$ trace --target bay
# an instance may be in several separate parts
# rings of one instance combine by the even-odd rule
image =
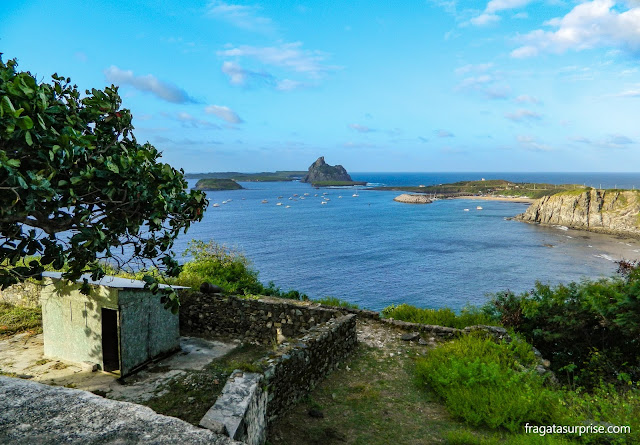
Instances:
[[[397,192],[375,191],[360,187],[355,198],[353,189],[314,189],[311,185],[298,182],[241,182],[245,190],[207,192],[210,203],[202,222],[192,225],[187,235],[179,237],[175,250],[182,253],[190,239],[212,240],[243,252],[251,261],[263,282],[272,281],[284,290],[295,289],[314,298],[333,296],[377,311],[392,304],[405,302],[420,307],[449,307],[458,310],[467,304],[483,304],[490,294],[508,289],[517,292],[530,290],[536,281],[552,284],[611,276],[617,268],[614,260],[640,258],[640,243],[636,240],[527,224],[506,219],[524,211],[528,204],[460,199],[439,201],[425,205],[413,205],[393,202]],[[631,188],[640,183],[640,174],[549,173],[352,173],[353,179],[380,185],[427,185],[484,178],[532,182],[569,183],[602,183],[602,187]],[[330,199],[322,205],[322,192]]]

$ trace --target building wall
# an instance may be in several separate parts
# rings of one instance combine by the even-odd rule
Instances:
[[[102,323],[101,308],[117,309],[117,290],[100,286],[92,288],[91,295],[87,297],[79,292],[80,285],[67,283],[62,281],[45,278],[41,296],[41,303],[43,315],[44,353],[45,357],[53,358],[75,362],[81,362],[88,361],[103,366],[102,351]]]
[[[154,295],[149,291],[143,290],[132,290],[124,289],[119,292],[120,322],[120,341],[122,369],[120,374],[125,375],[138,366],[155,357],[175,350],[179,348],[179,316],[166,309],[160,301],[160,296]]]

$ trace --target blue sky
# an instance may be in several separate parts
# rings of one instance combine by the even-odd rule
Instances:
[[[0,13],[0,47],[4,60],[17,57],[20,67],[46,82],[54,72],[69,77],[82,89],[119,84],[124,106],[132,110],[137,140],[150,142],[163,152],[163,160],[188,172],[305,169],[320,155],[353,171],[637,171],[640,164],[640,1],[491,0],[487,2],[430,0],[394,2],[350,1],[274,2],[186,0],[179,2],[140,1],[4,0]]]

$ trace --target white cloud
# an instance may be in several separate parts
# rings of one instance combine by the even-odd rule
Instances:
[[[182,122],[185,127],[200,128],[198,127],[220,128],[218,125],[208,121],[198,119],[188,113],[184,112],[178,112],[176,115],[176,119],[181,122]]]
[[[271,19],[258,15],[260,7],[254,6],[231,4],[220,1],[211,1],[207,7],[207,14],[212,17],[223,20],[239,28],[251,31],[264,32],[268,32],[273,31],[274,25]]]
[[[521,148],[532,151],[552,151],[553,149],[552,147],[546,144],[538,142],[537,138],[533,136],[527,135],[517,135],[516,138]]]
[[[528,95],[521,95],[516,97],[514,100],[517,103],[525,103],[538,104],[539,100],[536,98],[532,96]]]
[[[631,90],[626,90],[619,93],[614,96],[621,97],[629,97],[633,98],[640,97],[640,89],[629,89]]]
[[[536,120],[541,120],[541,115],[536,112],[530,110],[524,109],[518,109],[517,111],[509,113],[505,113],[505,117],[515,122],[529,121]]]
[[[487,71],[493,67],[493,63],[489,62],[490,63],[478,64],[468,64],[461,67],[457,68],[454,72],[459,75],[465,74],[471,72],[477,72],[481,73]]]
[[[500,16],[496,14],[497,12],[515,9],[523,7],[534,1],[532,0],[490,0],[488,3],[483,13],[478,16],[471,19],[470,23],[474,25],[481,26],[496,22],[500,20]]]
[[[601,46],[619,47],[632,52],[640,51],[640,7],[634,7],[622,12],[613,0],[593,0],[579,4],[563,17],[550,20],[544,24],[558,29],[554,31],[534,30],[520,38],[526,44],[511,52],[511,56],[515,58],[533,57],[543,51],[561,54],[569,50],[579,51]]]
[[[173,84],[161,81],[151,74],[144,76],[135,76],[132,70],[123,70],[113,65],[105,70],[104,73],[107,81],[120,85],[125,84],[129,85],[138,90],[150,93],[163,100],[174,103],[195,103],[196,101],[188,95],[185,91]]]
[[[226,106],[210,105],[205,108],[205,112],[213,115],[231,124],[236,124],[244,122],[235,112]]]
[[[328,71],[336,69],[337,68],[325,65],[323,63],[327,56],[325,53],[303,49],[301,41],[300,42],[284,43],[278,46],[264,47],[260,47],[245,45],[240,46],[218,52],[218,55],[226,57],[247,57],[255,59],[265,64],[282,68],[296,72],[303,73],[312,77],[317,77]]]
[[[280,91],[290,91],[306,87],[307,85],[302,82],[297,81],[289,79],[281,79],[283,80],[278,80],[275,88]]]
[[[491,23],[494,23],[500,20],[499,16],[495,14],[490,14],[484,13],[479,16],[473,18],[469,21],[474,25],[481,26],[487,25]]]
[[[374,130],[364,125],[356,124],[349,124],[348,127],[351,128],[351,129],[361,133],[366,133],[374,131]]]
[[[454,137],[454,134],[448,131],[443,129],[440,129],[435,131],[436,136],[440,138],[449,138]]]

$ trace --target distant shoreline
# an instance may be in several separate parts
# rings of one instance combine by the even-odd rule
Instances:
[[[465,199],[476,200],[497,201],[501,201],[519,203],[528,203],[528,204],[532,203],[537,200],[532,198],[514,197],[505,197],[483,196],[475,196],[472,195],[468,196],[459,196],[446,199]]]

